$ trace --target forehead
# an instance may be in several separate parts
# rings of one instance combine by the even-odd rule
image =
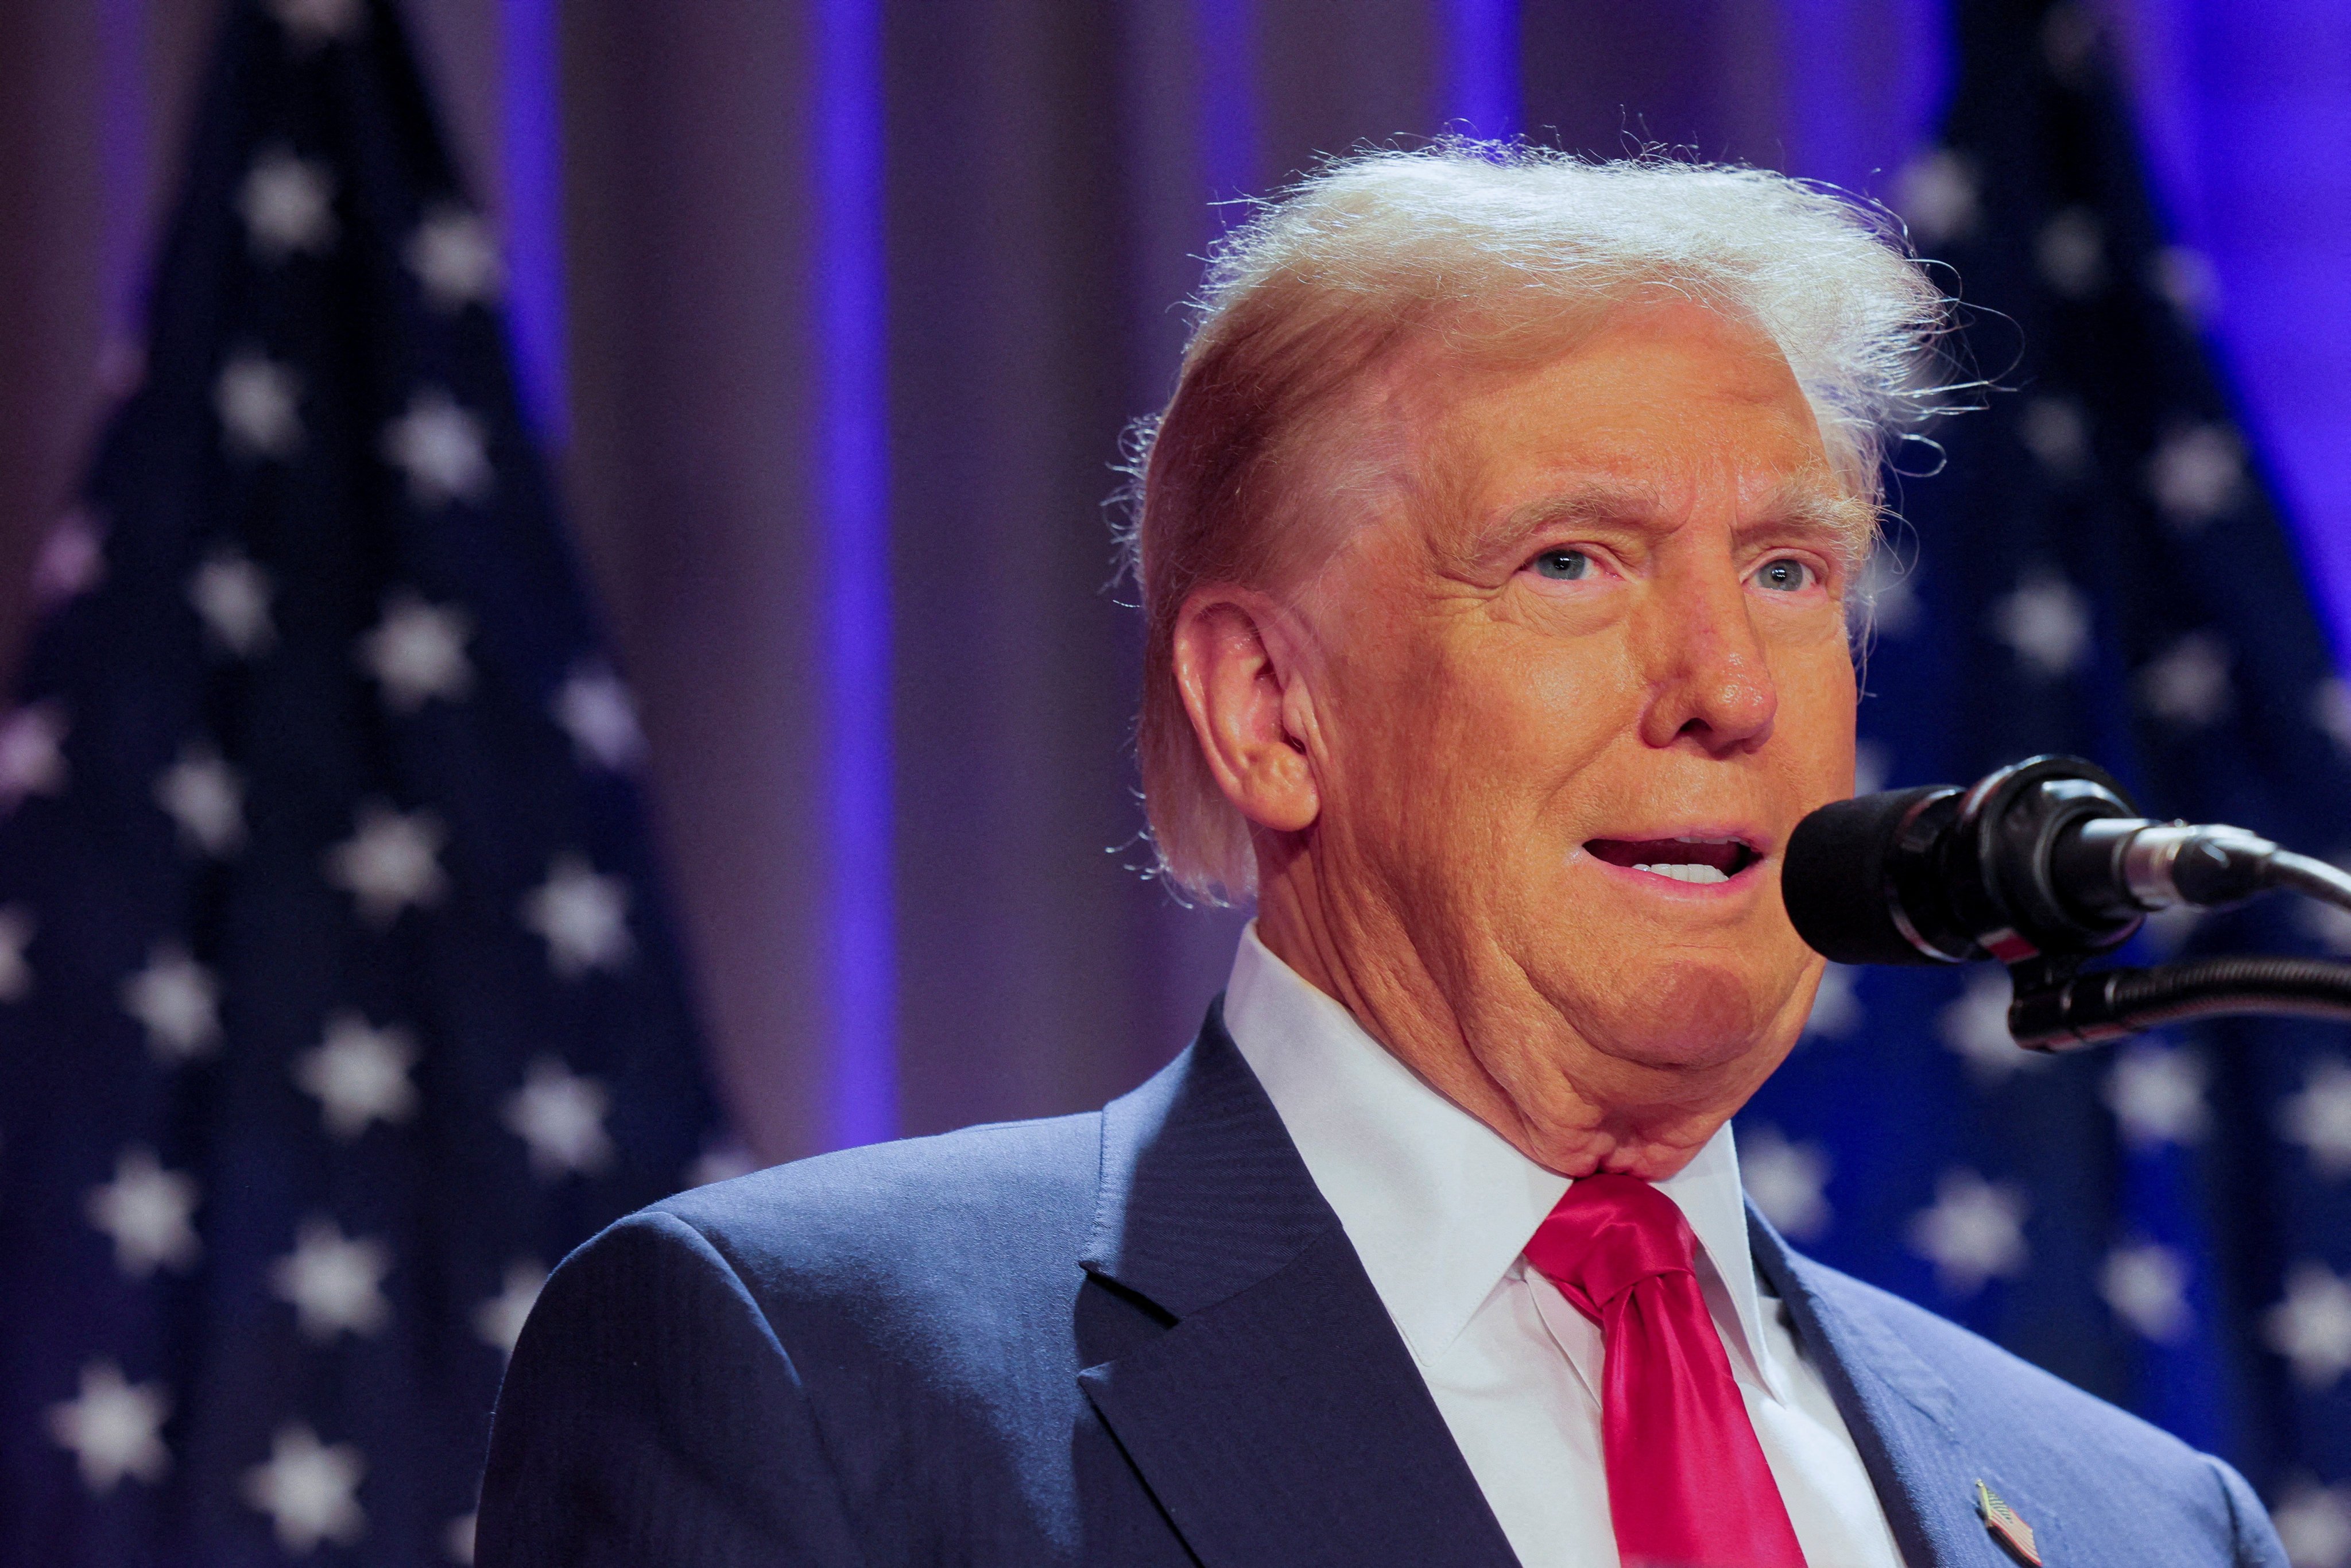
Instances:
[[[1530,506],[1667,516],[1699,504],[1728,505],[1740,513],[1798,512],[1839,532],[1868,533],[1870,508],[1849,496],[1834,476],[1812,407],[1780,350],[1761,330],[1696,302],[1678,299],[1622,307],[1571,339],[1497,361],[1462,353],[1431,354],[1397,393],[1414,433],[1416,487],[1442,501],[1431,513],[1481,528]]]

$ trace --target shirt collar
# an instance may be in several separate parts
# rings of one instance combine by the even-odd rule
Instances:
[[[1442,1355],[1514,1267],[1527,1240],[1572,1183],[1541,1166],[1425,1082],[1365,1032],[1341,1004],[1309,983],[1262,944],[1253,920],[1243,934],[1226,994],[1223,1018],[1232,1039],[1271,1100],[1315,1182],[1337,1215],[1407,1345],[1424,1365]],[[1743,1359],[1770,1394],[1784,1398],[1762,1332],[1762,1308],[1748,1243],[1744,1200],[1728,1124],[1681,1172],[1656,1185],[1684,1210],[1698,1242],[1700,1284],[1736,1360]]]

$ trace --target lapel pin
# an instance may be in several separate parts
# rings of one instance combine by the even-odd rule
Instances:
[[[1989,1531],[2018,1559],[2031,1568],[2043,1568],[2043,1561],[2038,1552],[2032,1530],[2009,1505],[1979,1479],[1976,1483],[1977,1505]]]

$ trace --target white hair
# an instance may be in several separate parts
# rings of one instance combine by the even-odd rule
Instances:
[[[1815,414],[1832,469],[1875,517],[1888,450],[1938,411],[1919,372],[1945,324],[1946,302],[1909,252],[1893,218],[1835,190],[1761,170],[1682,162],[1657,156],[1593,162],[1540,148],[1447,140],[1416,151],[1370,151],[1332,162],[1228,234],[1212,253],[1176,389],[1165,412],[1136,428],[1134,514],[1123,543],[1146,612],[1145,680],[1136,733],[1149,821],[1163,876],[1213,903],[1250,895],[1256,872],[1247,821],[1223,795],[1199,750],[1174,675],[1173,630],[1183,603],[1198,587],[1219,582],[1273,589],[1296,580],[1326,553],[1365,486],[1382,480],[1354,394],[1394,352],[1431,340],[1469,360],[1555,340],[1632,300],[1666,292],[1751,323],[1779,349]]]

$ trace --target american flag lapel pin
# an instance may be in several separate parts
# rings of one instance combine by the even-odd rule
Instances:
[[[1991,1533],[2022,1562],[2031,1568],[2043,1568],[2043,1561],[2038,1552],[2032,1530],[2009,1505],[1979,1479],[1976,1483],[1978,1508]]]

